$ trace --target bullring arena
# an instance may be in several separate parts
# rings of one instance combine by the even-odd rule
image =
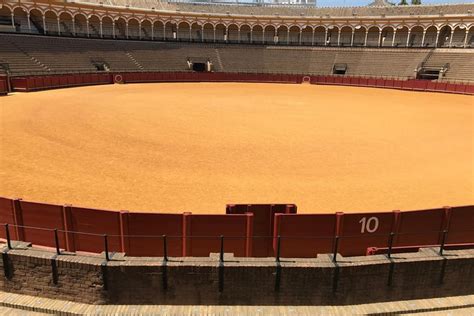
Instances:
[[[171,314],[201,306],[199,313],[259,313],[263,307],[267,314],[352,314],[469,311],[473,304],[474,212],[473,116],[474,66],[472,4],[395,6],[379,0],[366,7],[320,8],[313,5],[246,4],[140,1],[132,5],[118,0],[104,2],[2,1],[0,8],[0,96],[0,204],[0,235],[3,249],[0,306],[51,313],[158,313],[166,304]],[[42,298],[42,303],[28,301],[29,295]]]

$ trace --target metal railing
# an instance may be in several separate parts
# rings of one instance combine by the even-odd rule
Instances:
[[[294,257],[284,256],[283,243],[292,242],[289,247],[293,247],[295,240],[300,247],[306,248],[311,253],[314,246],[314,258],[319,254],[331,254],[332,262],[336,263],[339,254],[347,251],[351,246],[350,242],[365,239],[385,238],[386,242],[381,246],[379,241],[373,243],[379,244],[380,253],[390,260],[395,252],[414,252],[420,248],[437,247],[439,256],[443,256],[444,251],[448,248],[461,249],[474,248],[474,238],[461,243],[448,243],[449,233],[448,229],[422,232],[391,232],[387,234],[351,235],[311,236],[287,236],[283,235],[269,236],[244,236],[222,235],[125,235],[72,231],[68,231],[55,228],[47,228],[9,224],[2,224],[4,229],[6,245],[9,250],[14,249],[11,236],[11,227],[46,232],[50,234],[51,241],[48,245],[32,244],[43,248],[54,249],[57,256],[71,252],[65,250],[66,246],[61,247],[59,233],[70,235],[93,238],[94,247],[99,251],[88,249],[77,249],[73,252],[98,254],[103,251],[106,262],[112,260],[110,249],[110,238],[118,239],[123,238],[127,240],[138,239],[156,239],[156,247],[162,255],[156,257],[166,262],[171,257],[183,257],[175,255],[170,257],[169,248],[170,239],[180,241],[184,239],[209,242],[207,252],[219,252],[219,262],[224,262],[224,253],[235,251],[235,245],[225,248],[225,242],[246,241],[250,239],[255,242],[265,240],[274,246],[272,254],[266,257],[273,257],[276,262],[282,262],[282,257],[291,258],[308,258],[308,256]],[[406,239],[428,237],[432,239],[434,235],[439,237],[437,242],[431,243],[407,244]],[[317,251],[318,242],[333,244],[325,247],[326,251]],[[474,237],[474,230],[467,230],[463,231],[454,231],[451,233],[472,233]],[[375,245],[368,241],[364,248],[370,249]],[[97,246],[102,239],[102,247]],[[340,247],[344,242],[344,250]],[[363,256],[363,254],[347,256]],[[197,257],[205,257],[204,254]],[[215,249],[218,243],[219,248]]]

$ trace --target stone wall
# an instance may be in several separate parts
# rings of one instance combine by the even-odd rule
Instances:
[[[382,255],[363,257],[338,257],[338,262],[333,264],[331,255],[321,255],[314,259],[286,259],[277,264],[273,258],[236,258],[226,253],[224,264],[220,264],[217,254],[207,258],[171,258],[167,263],[160,258],[148,258],[126,257],[121,254],[110,255],[112,260],[107,262],[103,256],[71,254],[64,253],[59,256],[47,249],[33,248],[24,243],[15,243],[12,251],[3,246],[3,259],[0,264],[5,274],[0,280],[0,290],[9,292],[95,304],[128,304],[259,305],[316,305],[349,304],[474,294],[474,272],[474,250],[449,250],[441,257],[435,248],[425,248],[416,253],[394,254],[391,260]]]

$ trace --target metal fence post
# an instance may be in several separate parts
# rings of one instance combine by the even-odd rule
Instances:
[[[9,229],[9,224],[5,224],[6,237],[7,241],[7,245],[8,249],[12,249],[10,234]]]
[[[443,254],[445,244],[448,231],[447,230],[443,230],[443,234],[442,239],[440,246],[439,254],[442,256]]]
[[[107,234],[105,234],[103,235],[104,239],[104,243],[105,257],[106,261],[110,261],[108,247],[108,241]]]
[[[392,231],[389,236],[388,248],[387,257],[390,258],[391,258],[393,243],[394,235],[395,235]]]
[[[281,237],[279,234],[277,237],[277,247],[276,258],[276,262],[280,262],[281,248]]]
[[[220,261],[221,263],[224,262],[224,237],[222,234],[220,237]]]
[[[55,241],[56,251],[57,255],[60,255],[61,254],[60,249],[58,234],[58,230],[56,229],[54,229],[54,235]]]
[[[223,292],[224,288],[224,237],[222,234],[220,237],[220,255],[218,272],[219,286],[219,292]]]
[[[336,235],[335,238],[335,242],[333,256],[333,262],[336,263],[337,261],[337,257],[339,242],[339,236]]]
[[[167,236],[165,235],[162,236],[163,240],[163,249],[164,255],[163,253],[164,261],[168,262],[167,245]]]

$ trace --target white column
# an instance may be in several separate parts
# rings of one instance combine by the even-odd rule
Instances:
[[[410,37],[411,31],[411,29],[408,30],[406,45],[408,48],[409,44]]]
[[[466,48],[467,44],[467,41],[469,30],[466,26],[466,29],[465,34],[463,47]]]
[[[239,25],[238,27],[238,43],[240,43],[241,39],[241,30]]]
[[[154,38],[154,22],[151,22],[151,39],[153,42]]]
[[[166,24],[163,24],[163,40],[166,40]]]
[[[11,16],[11,24],[14,29],[15,27],[14,18],[14,14],[12,11]]]
[[[89,25],[89,21],[87,17],[86,19],[86,23],[87,37],[90,37]]]
[[[43,24],[44,34],[48,33],[47,32],[46,23],[46,19],[45,15],[42,16],[43,20]]]
[[[304,30],[300,29],[299,36],[299,45],[301,45],[302,41],[302,35],[303,31]]]
[[[353,47],[353,43],[355,34],[355,29],[352,29],[352,33],[350,46]]]
[[[30,15],[28,12],[27,16],[28,28],[29,32],[31,32],[31,26]]]
[[[421,47],[425,46],[424,45],[424,42],[426,33],[426,29],[425,31],[424,29],[422,38]]]
[[[290,45],[290,28],[288,28],[287,31],[287,45]]]
[[[340,37],[342,29],[338,29],[338,33],[337,46],[340,46]]]
[[[364,47],[368,46],[367,45],[367,42],[369,29],[366,28],[365,30],[366,30],[364,43]]]
[[[192,41],[192,23],[189,27],[189,41]]]
[[[311,46],[314,46],[314,38],[315,34],[315,30],[313,27],[312,31],[312,35]]]
[[[100,22],[100,37],[103,38],[103,24],[102,20],[98,21]]]
[[[250,31],[250,43],[253,43],[253,28],[251,28]]]
[[[140,41],[142,38],[142,34],[141,21],[139,21],[139,37]]]
[[[376,46],[381,47],[381,42],[382,30],[379,30],[378,45]]]
[[[202,28],[201,37],[201,42],[204,42],[204,34],[205,36],[204,29],[204,25],[202,25],[201,28]]]
[[[75,21],[75,17],[72,18],[73,31],[73,35],[76,36],[76,32]]]
[[[397,29],[395,28],[393,31],[392,41],[392,45],[390,46],[394,47],[395,45],[395,41]]]
[[[112,28],[113,34],[112,32],[113,38],[116,38],[115,29],[115,25],[116,21],[114,20],[112,20],[113,24],[112,22]]]
[[[265,28],[263,28],[262,33],[262,41],[261,41],[264,45],[265,41]]]
[[[452,42],[454,33],[455,30],[451,29],[450,39],[449,43],[449,47],[451,47],[452,46]]]
[[[128,21],[126,21],[126,28],[125,32],[126,34],[125,33],[127,40],[129,37],[129,28]]]
[[[213,27],[213,42],[216,42],[216,28],[214,24]]]
[[[58,31],[58,35],[61,35],[60,26],[60,20],[58,15],[57,17],[57,23]]]
[[[440,31],[441,30],[437,30],[437,33],[435,43],[435,47],[438,47],[438,43]]]
[[[325,28],[325,35],[324,42],[324,46],[327,46],[328,42],[328,30],[329,29]]]

